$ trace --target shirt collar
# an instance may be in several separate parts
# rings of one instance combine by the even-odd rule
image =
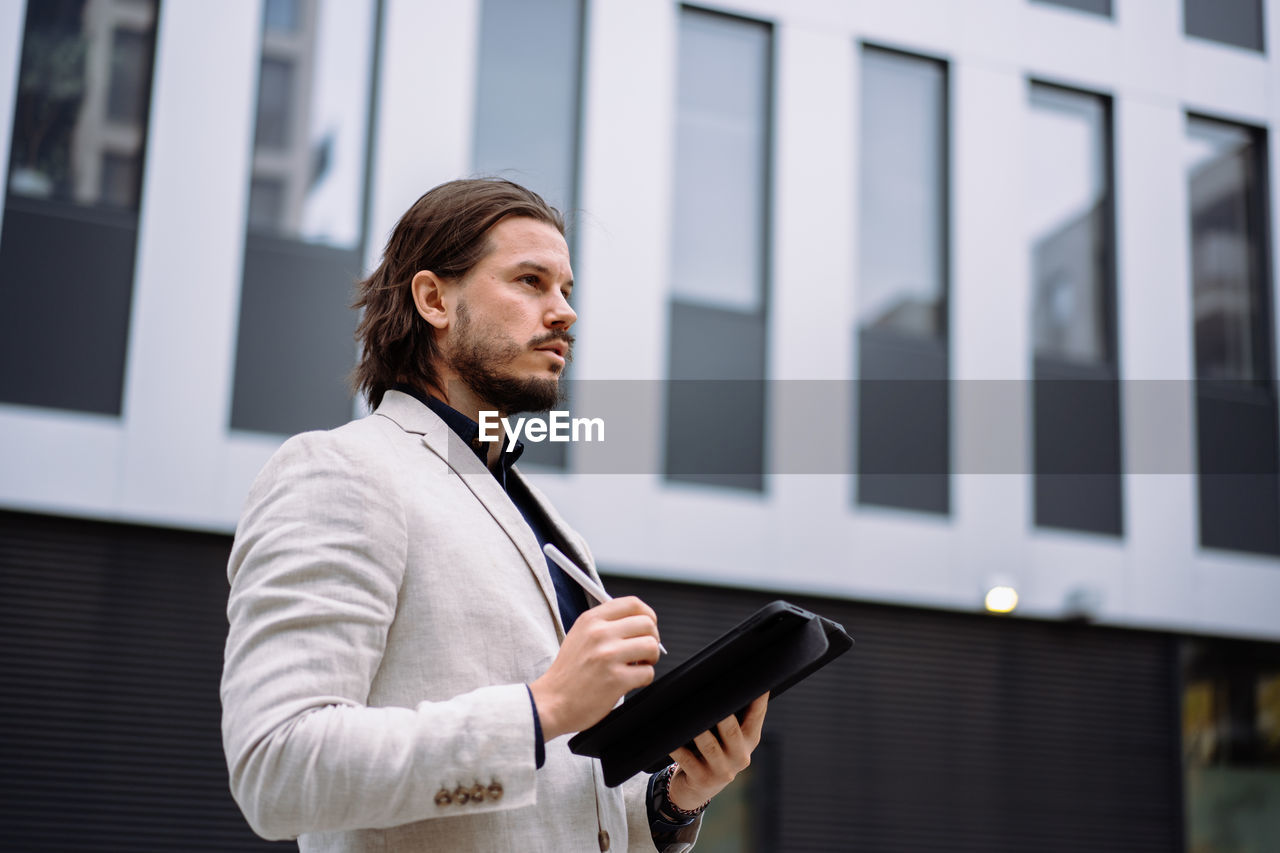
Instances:
[[[480,439],[480,427],[476,422],[437,398],[425,393],[406,383],[394,383],[390,389],[405,393],[413,397],[430,409],[445,422],[473,451],[481,462],[487,465],[487,447],[485,442]],[[506,481],[506,474],[522,455],[525,448],[524,443],[517,440],[512,448],[502,450],[499,471],[494,472],[502,482]]]

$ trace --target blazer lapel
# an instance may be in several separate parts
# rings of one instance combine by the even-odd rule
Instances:
[[[536,537],[516,507],[493,475],[459,436],[432,411],[410,396],[396,391],[387,391],[375,414],[387,417],[408,432],[419,434],[424,445],[436,455],[459,477],[507,535],[524,559],[543,595],[555,625],[559,639],[563,640],[565,632],[560,615],[556,596],[545,558],[538,547]]]
[[[529,482],[517,469],[513,468],[511,472],[518,481],[520,487],[528,493],[549,523],[554,537],[556,546],[585,571],[603,588],[604,586],[584,541],[572,532],[572,528],[566,523],[543,493]],[[588,593],[589,600],[595,598]]]

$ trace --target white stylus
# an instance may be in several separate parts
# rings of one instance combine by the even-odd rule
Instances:
[[[577,583],[590,595],[602,603],[613,600],[612,596],[607,593],[602,586],[595,581],[583,570],[574,563],[561,551],[554,544],[548,543],[543,548],[544,553],[573,580]],[[662,654],[668,653],[665,647],[659,642],[659,649]]]

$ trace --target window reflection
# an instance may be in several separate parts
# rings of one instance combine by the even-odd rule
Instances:
[[[1271,374],[1264,313],[1261,235],[1261,134],[1244,127],[1189,116],[1187,126],[1186,167],[1188,175],[1192,226],[1192,276],[1197,378],[1267,382]]]
[[[354,248],[359,243],[374,13],[373,0],[271,0],[265,5],[248,222],[254,231],[346,248]]]
[[[481,12],[473,158],[475,173],[499,175],[531,188],[564,213],[570,211],[576,203],[580,76],[583,0],[483,0]],[[537,61],[530,61],[529,45],[537,44]]]
[[[889,329],[916,337],[937,338],[944,336],[946,181],[945,67],[938,62],[868,47],[862,53],[858,314],[861,327]]]
[[[1083,363],[1102,363],[1109,360],[1108,321],[1110,247],[1107,104],[1102,97],[1036,84],[1031,87],[1029,205],[1033,252],[1033,334],[1036,355]]]
[[[767,194],[771,30],[768,25],[685,8],[680,15],[676,165],[672,243],[672,286],[675,297],[683,301],[749,312],[762,310],[765,276],[766,206]]]
[[[152,61],[156,7],[154,0],[40,0],[29,5],[19,75],[8,185],[9,192],[21,196],[96,205],[137,208]]]
[[[1186,789],[1188,850],[1194,853],[1226,853],[1230,851],[1269,850],[1280,835],[1280,645],[1220,640],[1189,640],[1183,650],[1182,742]]]

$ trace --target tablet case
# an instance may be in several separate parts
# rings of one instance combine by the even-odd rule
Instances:
[[[574,753],[600,758],[606,785],[615,787],[642,770],[655,772],[670,763],[669,753],[734,713],[742,714],[751,701],[768,690],[771,700],[848,650],[853,643],[841,625],[784,601],[774,601],[644,688],[633,693],[600,722],[574,736],[568,743]]]

